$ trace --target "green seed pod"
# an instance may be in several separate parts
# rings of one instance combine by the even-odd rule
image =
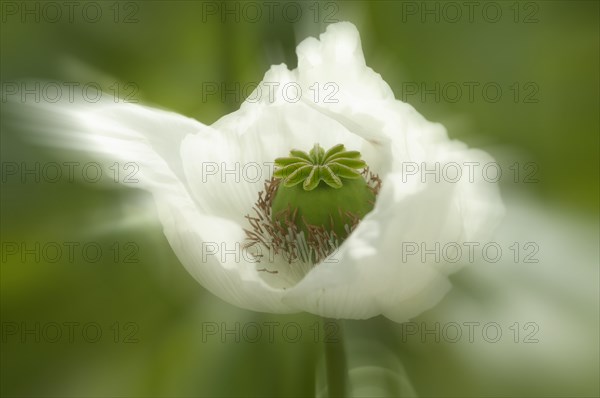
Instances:
[[[326,152],[316,143],[314,147],[308,154],[302,151],[292,150],[290,157],[276,159],[274,177],[281,179],[271,205],[272,221],[282,224],[292,222],[308,237],[310,227],[320,228],[328,233],[334,232],[339,244],[343,241],[357,222],[374,208],[375,194],[359,170],[366,167],[366,163],[360,159],[360,153],[355,151],[346,151],[343,145],[336,145]]]

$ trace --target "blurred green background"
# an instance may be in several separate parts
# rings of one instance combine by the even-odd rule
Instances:
[[[63,5],[61,20],[52,23],[55,13],[41,2],[2,2],[1,71],[3,98],[9,83],[25,78],[100,84],[106,91],[113,83],[142,103],[167,108],[208,123],[238,108],[242,99],[205,94],[206,82],[242,85],[259,81],[270,65],[284,62],[291,68],[296,67],[295,45],[305,37],[319,35],[332,20],[351,20],[360,30],[367,64],[382,75],[395,92],[431,120],[445,123],[451,137],[490,151],[505,168],[516,161],[536,163],[538,183],[525,184],[503,179],[504,192],[525,197],[552,213],[574,220],[589,220],[597,227],[598,208],[599,88],[599,3],[595,1],[480,2],[471,17],[460,1],[461,18],[444,2],[363,1],[276,3],[271,19],[266,3],[252,3],[264,13],[258,19],[245,2],[150,1],[146,2],[95,2],[86,18],[81,14],[87,3],[77,2],[72,21]],[[225,304],[196,283],[180,265],[163,236],[161,227],[137,205],[147,195],[135,190],[81,182],[38,183],[7,176],[1,183],[1,228],[2,251],[0,304],[2,325],[0,394],[7,396],[312,396],[315,390],[315,367],[323,347],[311,337],[317,318],[305,314],[286,316],[253,313]],[[598,396],[597,315],[597,283],[586,308],[565,303],[561,311],[577,313],[569,324],[558,322],[552,333],[568,335],[574,322],[589,330],[591,356],[566,360],[572,373],[546,366],[544,339],[533,347],[514,344],[510,348],[537,360],[517,378],[510,369],[493,367],[504,349],[477,358],[480,369],[465,359],[474,345],[400,339],[401,327],[379,318],[360,325],[350,321],[348,330],[367,329],[400,357],[416,392],[423,396],[513,396]],[[104,254],[98,262],[83,261],[78,249],[72,262],[65,255],[55,263],[7,254],[7,241],[34,246],[36,242],[98,242]],[[297,322],[305,337],[294,343],[277,334],[274,341],[235,341],[234,336],[206,335],[207,323],[232,326],[237,322]],[[1,159],[3,163],[63,161],[59,154],[22,140],[18,129],[3,121],[1,135]],[[416,322],[437,322],[451,303],[485,302],[490,296],[475,278],[464,271],[452,278],[458,287],[440,308],[422,315]],[[435,87],[436,81],[442,87],[451,83],[477,82],[473,100],[440,90],[440,99],[411,90],[415,87]],[[78,323],[72,342],[65,334],[56,342],[44,335],[36,342],[35,325]],[[487,100],[480,87],[490,82],[503,88],[498,102]],[[82,337],[82,327],[91,323],[103,333],[95,344]],[[597,232],[581,235],[597,257]],[[126,262],[123,256],[133,251],[136,262]],[[221,15],[224,6],[239,13]],[[596,271],[597,259],[584,266]],[[503,13],[494,23],[497,8]],[[23,336],[23,328],[35,330]]]

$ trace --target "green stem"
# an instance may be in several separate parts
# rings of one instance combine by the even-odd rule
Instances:
[[[365,320],[350,320],[344,321],[348,368],[350,369],[348,386],[350,394],[360,390],[360,396],[397,397],[417,397],[416,392],[409,379],[401,360],[403,347],[399,339],[401,326],[383,317],[381,316]]]
[[[347,397],[347,392],[348,371],[346,354],[344,346],[342,323],[336,320],[323,318],[324,344],[325,360],[327,379],[327,389],[329,397]]]

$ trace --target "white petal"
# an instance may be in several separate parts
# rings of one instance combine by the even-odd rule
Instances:
[[[402,243],[429,239],[461,230],[447,219],[447,205],[430,207],[431,203],[453,187],[430,184],[396,202],[394,196],[395,185],[387,183],[382,190],[375,210],[366,217],[333,257],[318,265],[300,283],[290,290],[285,298],[287,303],[324,316],[357,319],[372,317],[382,313],[391,319],[398,321],[405,321],[436,304],[448,290],[450,285],[445,275],[429,264],[422,262],[419,256],[402,257]]]
[[[235,221],[242,225],[248,225],[244,215],[250,214],[259,192],[264,189],[264,181],[270,179],[276,158],[288,155],[291,149],[309,150],[316,142],[326,149],[342,142],[348,150],[358,150],[363,152],[365,160],[370,164],[391,166],[391,160],[376,150],[371,143],[350,131],[343,125],[302,102],[292,103],[284,103],[267,106],[256,105],[247,107],[227,116],[226,120],[221,120],[211,127],[202,129],[198,133],[189,135],[182,143],[181,150],[185,172],[195,198],[206,211]],[[216,167],[218,171],[207,173],[209,167]]]
[[[429,181],[425,183],[415,179],[405,180],[401,173],[391,173],[385,179],[374,210],[367,216],[333,256],[313,269],[285,298],[286,302],[299,308],[325,316],[356,319],[372,317],[381,313],[398,322],[405,321],[432,307],[446,294],[451,286],[446,275],[462,267],[466,262],[451,263],[444,260],[436,246],[448,243],[479,242],[484,241],[499,223],[503,213],[503,207],[495,185],[477,178],[471,183],[466,174],[458,183]],[[437,160],[446,161],[454,160],[487,162],[492,158],[480,151],[467,150],[463,144],[448,142],[438,146],[446,150],[437,154]],[[422,259],[421,255],[426,249],[438,251],[438,258],[431,254]],[[408,250],[417,247],[418,253],[410,256]]]
[[[338,86],[339,92],[331,96],[330,99],[339,99],[341,103],[353,102],[357,100],[368,101],[387,99],[394,99],[393,94],[388,84],[384,82],[380,75],[367,66],[363,55],[359,33],[355,26],[347,21],[329,25],[325,33],[321,34],[319,41],[315,38],[307,38],[299,44],[296,51],[298,58],[298,77],[301,84],[308,89],[316,83],[320,84],[321,96],[334,92],[323,87],[327,83],[333,83]],[[318,102],[327,103],[325,98],[319,98]],[[313,89],[311,94],[317,90]]]
[[[129,162],[134,163],[139,170],[132,170],[131,180],[140,180],[129,186],[164,192],[173,188],[170,183],[183,181],[183,170],[179,153],[179,146],[184,136],[201,128],[203,124],[175,113],[128,103],[115,103],[106,99],[96,103],[70,102],[65,100],[57,103],[10,104],[16,120],[20,120],[20,125],[29,132],[29,138],[38,144],[74,150],[103,161],[109,167],[113,161],[120,162],[121,166]]]
[[[297,76],[295,71],[289,71],[284,63],[279,65],[273,65],[265,74],[261,82],[245,100],[240,109],[256,104],[263,105],[289,103],[295,100],[297,95],[302,93],[297,91]],[[215,127],[219,126],[228,116],[215,123]]]
[[[175,200],[170,198],[166,200],[157,200],[157,207],[164,230],[170,244],[180,261],[198,282],[218,297],[241,308],[277,313],[288,313],[297,311],[282,303],[283,290],[272,288],[260,278],[256,270],[256,263],[240,248],[244,238],[244,233],[239,225],[231,221],[198,212],[190,198]]]
[[[393,92],[381,76],[366,65],[361,46],[360,36],[355,26],[347,21],[327,26],[327,32],[320,35],[320,39],[307,38],[297,46],[298,66],[296,72],[298,81],[302,88],[303,100],[319,108],[326,114],[333,115],[338,119],[362,127],[362,134],[368,134],[372,142],[380,141],[382,150],[389,149],[381,123],[386,120],[372,115],[381,113],[381,106],[394,100]]]
[[[33,118],[28,112],[27,121],[37,141],[58,146],[88,152],[88,160],[107,162],[135,162],[139,167],[137,187],[145,189],[153,194],[165,234],[173,250],[187,270],[206,288],[222,299],[240,307],[259,311],[282,312],[294,311],[280,301],[281,290],[271,289],[257,274],[254,263],[247,261],[238,245],[243,239],[243,231],[240,225],[214,215],[204,213],[192,199],[185,185],[179,151],[183,137],[207,129],[202,124],[174,113],[131,104],[114,104],[109,102],[100,104],[37,104]],[[28,107],[20,111],[31,111]],[[219,261],[224,258],[231,261]]]

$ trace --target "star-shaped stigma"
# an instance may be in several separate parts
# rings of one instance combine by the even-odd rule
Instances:
[[[304,190],[309,191],[313,190],[319,185],[320,181],[324,181],[330,187],[337,189],[341,188],[343,185],[342,179],[356,179],[361,177],[360,170],[366,168],[366,163],[362,160],[360,152],[356,151],[346,151],[343,144],[336,145],[326,151],[316,143],[309,153],[299,150],[290,150],[290,157],[284,157],[275,159],[275,170],[273,176],[280,179],[284,187],[290,187],[303,183]]]

